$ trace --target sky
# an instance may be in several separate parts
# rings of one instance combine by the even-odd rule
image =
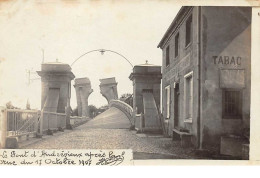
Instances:
[[[116,51],[126,57],[133,65],[144,64],[147,59],[149,64],[161,65],[162,61],[162,51],[156,47],[180,8],[180,6],[171,1],[89,1],[65,0],[61,1],[55,0],[42,2],[38,0],[34,1],[0,1],[0,79],[1,83],[0,88],[0,106],[5,104],[10,100],[14,106],[25,108],[28,99],[32,108],[40,109],[41,97],[41,82],[38,75],[34,72],[41,70],[41,62],[54,62],[57,60],[63,63],[72,64],[74,60],[86,52],[97,49],[104,49]],[[72,67],[72,71],[77,78],[86,77],[90,79],[92,87],[94,91],[89,97],[89,104],[93,104],[99,107],[108,103],[100,93],[99,84],[101,78],[115,77],[118,84],[118,94],[129,93],[133,93],[132,81],[128,78],[132,70],[131,66],[125,59],[120,56],[110,52],[105,52],[103,56],[98,52],[94,52],[81,57]],[[72,84],[72,93],[71,104],[72,108],[76,108],[76,96],[74,88]],[[36,80],[28,81],[28,70],[31,70],[31,78]]]

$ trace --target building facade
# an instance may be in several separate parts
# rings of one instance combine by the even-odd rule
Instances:
[[[191,141],[194,146],[201,148],[210,145],[219,145],[221,137],[225,135],[243,135],[250,127],[250,103],[251,77],[251,8],[247,7],[208,7],[182,7],[178,13],[163,37],[158,46],[162,50],[163,56],[162,65],[162,112],[167,135],[173,135],[173,129],[183,130],[192,134]]]

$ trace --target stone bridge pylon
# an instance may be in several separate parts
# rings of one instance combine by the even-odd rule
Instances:
[[[117,81],[116,83],[115,77],[111,77],[113,78],[108,78],[100,79],[100,93],[106,98],[108,103],[113,99],[116,99],[117,101],[118,97],[117,86]]]
[[[89,96],[93,91],[93,89],[91,89],[91,83],[89,79],[87,78],[77,78],[73,81],[75,82],[74,86],[76,91],[76,95],[78,110],[78,116],[83,117],[89,117],[89,113],[88,100]]]

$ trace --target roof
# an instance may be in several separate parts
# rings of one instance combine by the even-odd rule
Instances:
[[[137,66],[150,66],[150,67],[154,66],[155,67],[160,65],[149,64],[147,59],[144,64],[134,65]]]
[[[64,72],[68,71],[67,72],[71,71],[71,69],[70,65],[64,63],[58,62],[48,62],[46,63],[42,63],[41,66],[42,71],[47,71]]]
[[[42,64],[54,64],[67,65],[67,64],[60,62],[47,62]]]
[[[158,48],[162,48],[167,40],[171,35],[171,34],[176,28],[180,22],[181,20],[188,11],[189,13],[189,10],[193,7],[191,6],[183,6],[179,11],[170,25],[165,33],[163,37],[159,43],[157,47]]]
[[[142,64],[138,65],[134,65],[137,66],[141,66],[146,67],[144,66],[157,67],[162,67],[160,65],[148,64]]]

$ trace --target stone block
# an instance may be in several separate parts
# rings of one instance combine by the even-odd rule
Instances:
[[[234,137],[224,136],[222,137],[221,138],[221,143],[220,150],[220,154],[234,156],[232,157],[237,157],[242,158],[242,145],[246,143],[247,141],[245,139],[238,137]]]
[[[177,129],[173,129],[172,135],[172,139],[173,141],[177,141],[180,140],[181,142],[181,147],[185,148],[188,147],[192,146],[192,144],[191,137],[192,139],[192,134],[185,132],[182,131]]]
[[[175,141],[177,141],[181,139],[180,135],[175,132],[173,132],[172,136],[172,140]]]
[[[53,135],[53,131],[49,129],[48,129],[46,134],[49,135]]]
[[[6,148],[9,149],[16,149],[20,146],[18,146],[18,141],[16,137],[12,137],[10,138],[6,138]]]
[[[190,147],[192,146],[191,137],[191,135],[181,135],[181,147],[185,148]]]

